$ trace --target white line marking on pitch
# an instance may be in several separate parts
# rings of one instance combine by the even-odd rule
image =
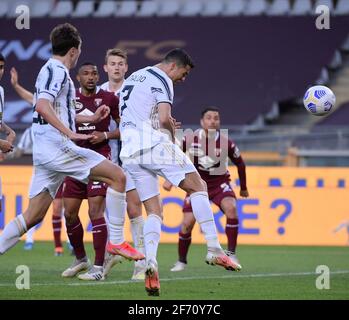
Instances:
[[[235,273],[231,275],[213,276],[182,277],[172,278],[160,278],[161,282],[181,281],[194,280],[217,279],[254,278],[282,277],[304,276],[317,275],[315,272],[295,272],[293,273],[268,273],[246,274],[237,274]],[[135,283],[142,283],[142,281],[122,280],[112,281],[80,282],[68,283],[62,279],[62,282],[48,283],[39,283],[31,282],[30,286],[83,286],[106,285],[128,284]],[[349,270],[338,270],[336,271],[331,271],[330,274],[349,274]],[[11,287],[15,285],[12,283],[0,283],[0,287]]]

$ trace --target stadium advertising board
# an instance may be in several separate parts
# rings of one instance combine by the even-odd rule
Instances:
[[[349,169],[329,168],[303,168],[247,167],[247,179],[250,197],[245,199],[238,199],[237,206],[240,222],[239,233],[239,244],[306,245],[347,245],[347,228],[337,228],[349,220],[348,190],[349,178]],[[3,183],[3,210],[0,214],[0,231],[16,215],[26,209],[28,201],[28,190],[32,171],[32,167],[0,166],[0,173]],[[181,207],[185,193],[179,189],[172,189],[171,193],[161,190],[164,206],[164,218],[161,238],[161,242],[177,242],[179,229],[182,217]],[[43,223],[37,226],[35,240],[52,240],[51,208]],[[220,210],[216,206],[212,205],[218,232],[222,243],[226,243],[225,228],[225,218]],[[85,200],[80,211],[81,220],[85,228],[85,240],[92,241],[91,226],[87,216],[87,204]],[[203,238],[197,224],[193,230],[192,239],[193,243],[204,243]],[[233,166],[229,168],[233,179],[232,184],[238,184],[236,170]],[[129,220],[126,218],[126,239],[131,242],[131,237]],[[235,185],[234,189],[237,195],[240,188]]]

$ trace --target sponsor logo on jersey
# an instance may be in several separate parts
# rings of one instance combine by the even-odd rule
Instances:
[[[76,101],[75,105],[75,109],[78,111],[82,109],[84,108],[82,107],[84,107],[82,103],[78,101]]]
[[[97,98],[95,99],[94,100],[94,105],[97,107],[99,107],[101,104],[102,103],[102,99],[101,98]]]

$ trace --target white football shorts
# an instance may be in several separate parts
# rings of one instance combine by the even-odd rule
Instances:
[[[143,150],[129,158],[121,159],[123,163],[123,168],[129,176],[131,176],[141,200],[144,201],[160,194],[159,189],[158,176],[161,176],[172,183],[173,185],[178,186],[182,180],[184,180],[186,174],[197,171],[193,164],[183,151],[175,144],[168,142],[160,143],[150,149]]]
[[[32,198],[46,190],[50,193],[51,197],[54,198],[58,189],[66,176],[69,176],[78,180],[84,183],[88,183],[88,178],[90,174],[90,170],[106,159],[104,156],[90,149],[79,147],[69,140],[61,146],[59,151],[54,159],[44,164],[34,166],[34,171],[31,182],[29,194],[29,198]]]

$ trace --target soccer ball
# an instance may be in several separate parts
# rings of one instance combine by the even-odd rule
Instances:
[[[318,116],[322,116],[330,113],[334,109],[336,98],[332,90],[325,86],[314,86],[308,89],[305,94],[303,100],[304,105],[307,111],[312,114]]]

